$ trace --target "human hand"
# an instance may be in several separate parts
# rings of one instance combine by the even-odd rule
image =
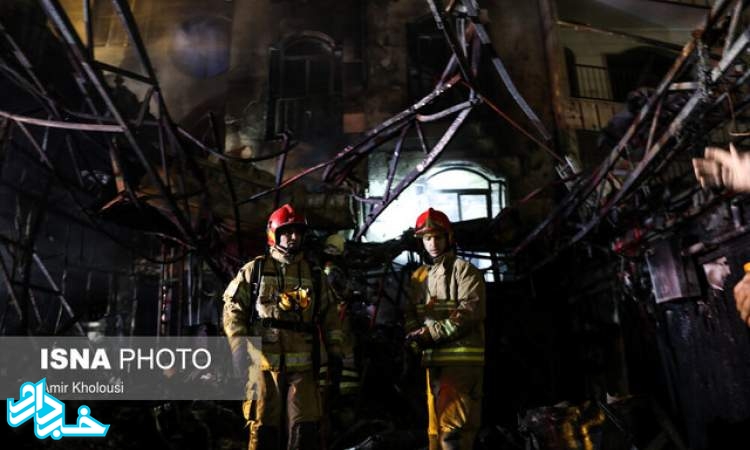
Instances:
[[[405,336],[405,345],[415,353],[419,353],[423,349],[431,347],[434,343],[434,341],[427,327],[421,327],[412,331]]]
[[[734,145],[730,144],[729,151],[720,148],[712,147],[706,148],[704,158],[693,158],[693,164],[695,175],[702,188],[717,187],[721,188],[725,187],[731,190],[739,192],[750,192],[750,154],[744,153],[738,153]]]

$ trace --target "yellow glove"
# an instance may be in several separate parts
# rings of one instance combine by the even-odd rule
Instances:
[[[703,188],[716,187],[722,188],[724,187],[737,192],[750,192],[750,154],[745,153],[739,154],[733,144],[730,144],[729,151],[714,147],[710,147],[706,148],[704,158],[693,158],[693,165],[696,177]]]

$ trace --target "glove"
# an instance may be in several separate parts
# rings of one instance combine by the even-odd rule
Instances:
[[[738,153],[734,145],[730,143],[730,149],[727,151],[720,148],[710,147],[706,148],[704,158],[694,158],[693,161],[694,172],[696,177],[703,188],[717,187],[721,188],[725,187],[733,191],[740,192],[750,192],[750,154],[742,153]]]
[[[409,333],[405,337],[405,344],[412,352],[416,354],[420,353],[422,349],[428,348],[434,345],[434,341],[427,327],[421,327]]]
[[[750,326],[750,273],[746,273],[744,277],[734,288],[734,292],[736,307],[743,321]]]

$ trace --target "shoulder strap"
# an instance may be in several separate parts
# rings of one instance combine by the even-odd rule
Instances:
[[[455,275],[455,259],[448,259],[445,264],[444,279],[444,289],[446,297],[446,300],[451,299],[455,299],[457,294],[455,296],[451,287],[455,285],[454,281]]]
[[[310,270],[311,280],[313,287],[313,293],[314,297],[313,306],[313,321],[315,322],[319,320],[320,308],[321,308],[322,278],[322,272],[319,266],[315,265],[312,261],[307,261],[308,266]]]
[[[258,314],[256,304],[259,294],[263,271],[263,267],[266,257],[267,256],[263,255],[256,258],[253,265],[250,278],[251,286],[251,306],[250,319],[249,319],[251,326],[258,318]]]
[[[321,357],[320,340],[326,338],[321,327],[320,311],[322,298],[321,297],[322,272],[319,266],[314,264],[312,261],[306,260],[309,267],[314,296],[313,301],[313,313],[311,327],[313,331],[312,348],[312,355],[313,373],[314,377],[318,377],[321,364]]]

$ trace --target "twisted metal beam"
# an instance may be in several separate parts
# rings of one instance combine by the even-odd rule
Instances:
[[[470,112],[470,108],[461,111],[454,120],[444,135],[420,163],[405,176],[391,192],[387,192],[384,198],[367,216],[366,220],[356,233],[354,237],[355,240],[360,240],[369,227],[379,216],[407,187],[427,170],[435,162],[461,126]]]
[[[721,59],[702,83],[702,88],[695,90],[679,112],[663,130],[661,136],[647,148],[644,157],[628,176],[620,188],[616,190],[606,204],[591,211],[591,217],[586,220],[577,233],[568,239],[564,239],[557,249],[533,267],[540,267],[555,259],[563,251],[580,242],[593,231],[603,218],[607,216],[614,208],[622,205],[643,182],[648,174],[654,174],[663,169],[677,153],[691,147],[696,131],[689,127],[694,124],[701,124],[700,133],[706,133],[727,121],[726,113],[718,117],[707,115],[722,105],[732,92],[738,91],[750,80],[750,69],[744,64],[744,74],[734,79],[728,72],[742,56],[750,45],[750,27],[746,27],[737,38],[733,40],[733,33],[729,33],[723,38],[729,41],[724,46],[727,50]],[[750,108],[750,95],[744,94],[733,110],[735,114]],[[715,86],[726,85],[723,92],[716,92]],[[741,9],[735,8],[734,14],[742,13]]]
[[[263,157],[237,158],[224,154],[218,141],[215,148],[204,143],[173,123],[169,116],[155,72],[148,56],[133,16],[125,0],[111,0],[143,69],[143,74],[106,64],[95,59],[93,53],[94,42],[90,0],[84,0],[85,44],[79,38],[58,0],[42,0],[41,4],[59,34],[75,70],[81,75],[75,78],[92,114],[66,111],[65,118],[54,103],[48,106],[56,112],[48,119],[31,118],[15,115],[11,117],[21,130],[29,134],[23,127],[23,123],[71,131],[115,133],[126,140],[152,183],[166,203],[170,214],[176,219],[177,226],[189,245],[200,249],[189,215],[190,211],[172,191],[167,148],[180,155],[182,166],[177,181],[184,184],[186,169],[205,187],[205,180],[190,154],[183,149],[179,137],[187,140],[202,150],[219,158],[222,162],[231,161],[246,163],[275,158],[282,160],[289,154],[291,146]],[[376,200],[366,223],[358,232],[359,237],[382,211],[412,182],[438,158],[475,105],[481,102],[492,103],[476,90],[474,79],[478,69],[480,50],[490,50],[493,65],[511,95],[545,140],[549,140],[549,134],[513,84],[506,70],[492,48],[488,35],[478,17],[478,6],[475,0],[460,0],[464,9],[458,21],[471,21],[466,33],[459,36],[446,16],[451,13],[440,11],[435,0],[427,0],[438,26],[442,30],[453,53],[438,84],[433,91],[415,104],[373,128],[356,144],[345,148],[331,159],[284,180],[284,165],[279,163],[276,186],[245,199],[237,199],[235,191],[232,200],[236,226],[239,220],[238,207],[272,193],[278,194],[280,190],[314,172],[324,169],[322,181],[339,185],[347,179],[357,164],[374,150],[395,137],[402,135],[391,161],[387,196],[381,200]],[[102,71],[113,73],[150,86],[136,118],[126,118],[118,109],[104,81]],[[425,155],[422,162],[394,187],[395,169],[408,128],[415,128]],[[154,164],[146,157],[144,145],[135,137],[141,126],[158,127],[161,167],[167,178],[161,179]],[[469,89],[469,99],[440,112],[424,115],[423,110],[460,81]],[[430,149],[424,137],[420,123],[445,119],[458,114],[437,143]],[[157,101],[159,116],[157,121],[146,119],[148,101],[153,95]],[[50,99],[40,82],[29,86],[42,100]],[[110,118],[98,112],[93,100],[95,96],[102,98]],[[527,136],[549,151],[545,144],[525,132]],[[491,104],[494,111],[509,120],[497,107]],[[210,256],[206,254],[209,265],[217,271]],[[225,170],[225,176],[231,184],[230,174]],[[29,76],[37,82],[32,70]],[[70,148],[71,138],[65,137]],[[82,120],[70,121],[71,116]]]
[[[81,41],[64,10],[57,0],[41,0],[42,7],[59,32],[66,47],[75,58],[89,82],[93,85],[109,112],[122,129],[122,133],[140,163],[144,168],[150,181],[165,201],[170,212],[176,220],[176,225],[180,231],[200,252],[205,254],[207,263],[220,279],[228,278],[220,266],[201,244],[187,215],[189,211],[182,212],[170,190],[164,183],[151,162],[145,155],[144,149],[136,137],[134,127],[123,115],[115,103],[104,81],[100,66],[91,59],[91,53]],[[114,5],[136,50],[142,66],[146,71],[157,98],[162,126],[167,129],[171,142],[178,150],[183,158],[189,158],[181,147],[168,114],[153,68],[147,55],[132,15],[127,5],[121,0],[113,0]],[[201,174],[194,173],[197,180],[205,182]],[[196,164],[188,164],[189,168],[194,169]]]
[[[547,217],[513,250],[513,254],[518,254],[534,241],[552,224],[568,217],[604,182],[611,173],[617,161],[624,156],[625,150],[642,125],[653,112],[657,104],[666,94],[674,79],[685,70],[688,65],[696,56],[700,42],[698,37],[685,44],[682,51],[660,83],[655,92],[641,109],[621,139],[590,178],[576,185]],[[728,0],[718,0],[700,28],[696,31],[699,37],[706,34],[707,30],[711,30],[724,15],[732,2]]]

